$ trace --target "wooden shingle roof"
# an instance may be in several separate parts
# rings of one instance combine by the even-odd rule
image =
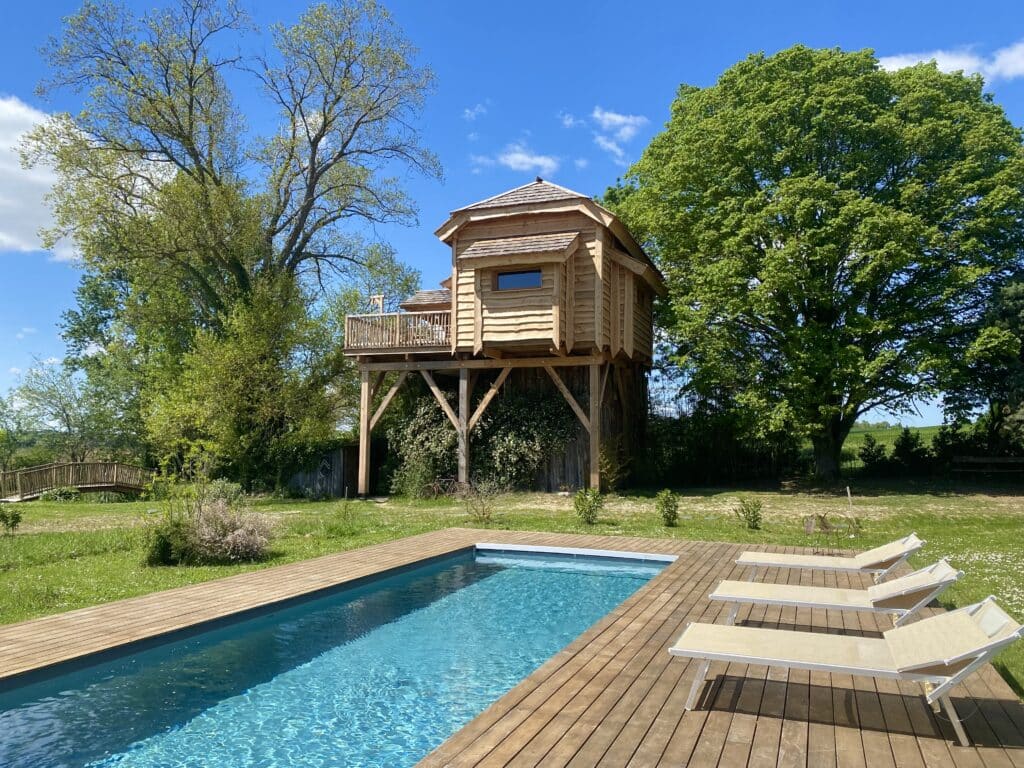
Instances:
[[[569,189],[550,183],[538,177],[535,181],[453,211],[453,213],[461,211],[551,202],[562,200],[578,199],[591,200],[587,196]]]
[[[481,240],[475,241],[460,254],[460,259],[471,259],[495,256],[511,256],[523,254],[546,254],[550,253],[563,254],[567,253],[579,237],[579,232],[554,233]]]
[[[447,289],[437,289],[435,290],[423,290],[419,291],[412,296],[401,302],[399,306],[408,311],[416,311],[420,308],[449,308],[451,305],[451,291]]]

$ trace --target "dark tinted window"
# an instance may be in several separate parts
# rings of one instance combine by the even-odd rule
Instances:
[[[528,271],[510,272],[498,273],[496,283],[497,290],[510,290],[515,289],[538,288],[542,287],[542,272],[539,270]]]

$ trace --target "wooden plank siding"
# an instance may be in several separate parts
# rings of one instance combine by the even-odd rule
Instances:
[[[675,554],[677,560],[422,760],[423,768],[447,766],[828,766],[1021,766],[1024,762],[1024,705],[990,666],[971,678],[954,693],[974,747],[954,746],[948,724],[934,714],[913,684],[731,664],[712,665],[701,708],[687,713],[682,708],[696,664],[668,656],[667,649],[689,621],[724,622],[726,605],[708,602],[707,595],[720,579],[746,576],[732,562],[743,548],[796,552],[810,550],[664,539],[486,530],[446,529],[337,554],[0,627],[0,680],[86,655],[204,624],[240,611],[257,609],[464,549],[481,542],[576,547]],[[876,633],[886,628],[886,616],[805,609],[752,607],[739,611],[738,623],[830,633]],[[864,588],[871,580],[855,575],[764,569],[758,578],[770,582]]]

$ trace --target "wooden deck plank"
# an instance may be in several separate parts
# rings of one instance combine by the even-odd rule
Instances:
[[[689,621],[724,621],[727,609],[706,599],[717,580],[744,577],[733,561],[742,548],[806,553],[798,548],[755,547],[664,539],[464,529],[446,529],[355,550],[0,627],[0,680],[120,645],[196,627],[237,612],[265,608],[279,602],[347,584],[485,542],[672,553],[680,558],[421,761],[424,768],[451,766],[802,766],[851,768],[956,766],[963,768],[1024,768],[1024,705],[990,666],[956,690],[955,697],[975,746],[964,748],[951,743],[951,728],[926,705],[916,685],[733,664],[712,664],[702,705],[692,713],[682,710],[697,664],[669,656],[665,650]],[[873,633],[885,628],[888,617],[830,611],[759,606],[741,609],[738,623],[835,633]],[[758,574],[761,580],[782,583],[863,588],[869,580],[859,575],[768,569]]]

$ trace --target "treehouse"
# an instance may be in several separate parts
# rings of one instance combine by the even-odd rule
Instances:
[[[662,276],[621,222],[590,198],[538,178],[534,182],[456,210],[435,234],[450,248],[451,274],[436,290],[421,291],[400,303],[401,312],[354,315],[346,318],[345,352],[357,360],[361,376],[359,494],[367,494],[370,483],[369,450],[371,432],[409,374],[421,374],[458,435],[458,480],[466,483],[471,475],[469,435],[502,387],[547,387],[563,396],[580,421],[580,437],[547,473],[547,489],[599,485],[601,444],[607,440],[628,451],[640,440],[646,411],[646,378],[653,356],[653,298],[664,293]],[[438,381],[443,377],[457,377],[455,407],[450,403]],[[383,385],[388,372],[399,372],[385,393]]]

